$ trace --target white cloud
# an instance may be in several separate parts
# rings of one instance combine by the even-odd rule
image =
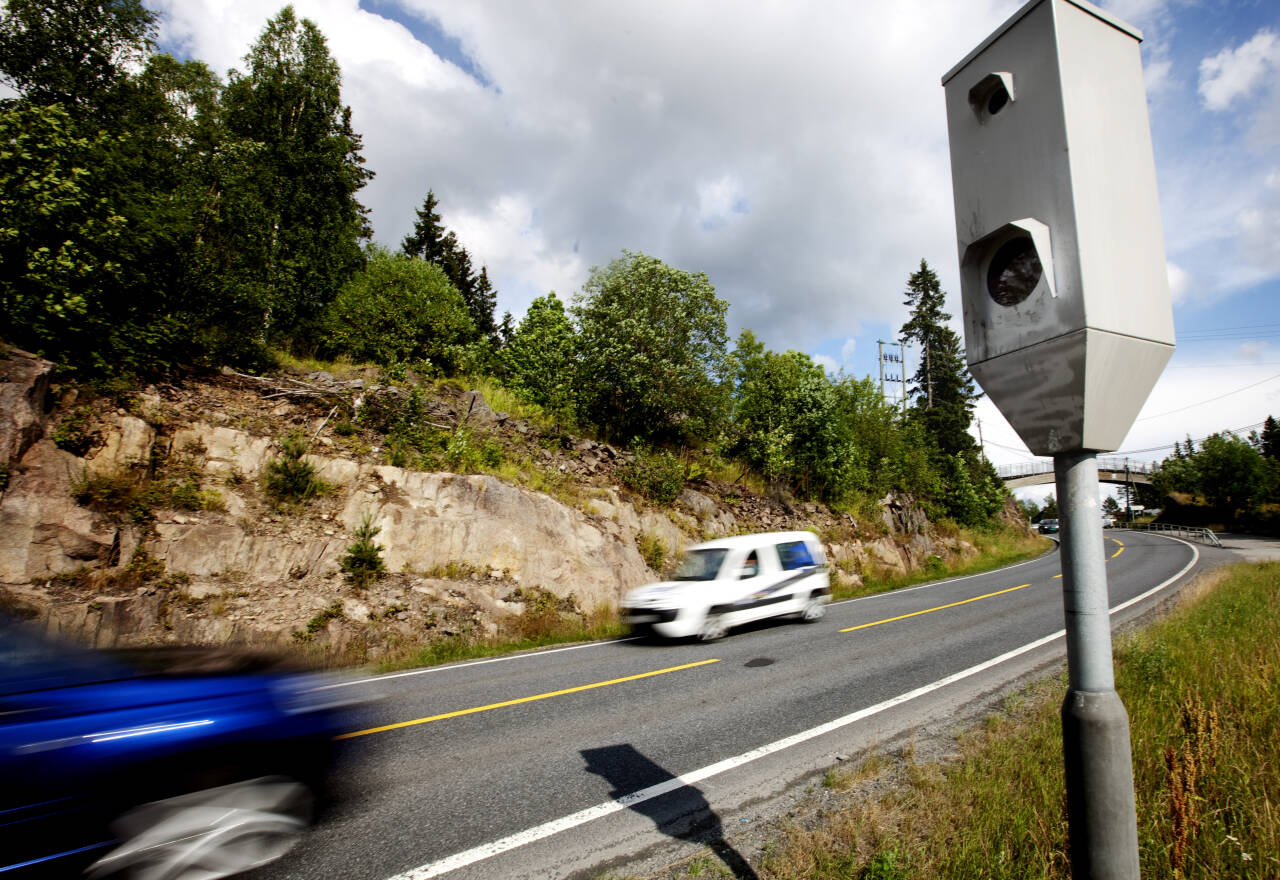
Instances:
[[[822,367],[827,374],[834,375],[840,371],[840,366],[835,359],[829,356],[821,354],[814,354],[810,356],[813,362]]]
[[[1268,75],[1280,65],[1280,38],[1272,31],[1263,29],[1247,42],[1236,48],[1227,48],[1201,62],[1199,92],[1207,108],[1216,111],[1226,110],[1237,99],[1247,95],[1268,80]]]
[[[857,349],[857,342],[855,338],[846,339],[841,348],[841,363],[847,365],[852,363]]]
[[[1191,283],[1190,275],[1178,265],[1167,261],[1166,266],[1171,299],[1175,305],[1184,301]]]
[[[771,348],[810,350],[826,340],[852,336],[868,323],[901,324],[904,310],[896,293],[923,256],[940,272],[945,289],[956,291],[953,217],[941,75],[1018,7],[1018,0],[920,0],[905,4],[848,4],[819,0],[753,6],[749,15],[733,1],[621,0],[608,3],[483,4],[428,0],[399,0],[403,8],[452,34],[494,85],[485,88],[419,43],[399,24],[359,10],[357,0],[295,0],[296,12],[318,23],[343,71],[343,90],[375,178],[361,194],[381,243],[396,246],[429,188],[439,196],[442,215],[495,280],[500,308],[516,312],[551,285],[567,300],[593,265],[605,265],[626,249],[646,252],[682,269],[705,272],[730,307],[730,329],[753,328]],[[164,36],[222,71],[239,63],[273,11],[252,0],[155,0],[166,19]]]

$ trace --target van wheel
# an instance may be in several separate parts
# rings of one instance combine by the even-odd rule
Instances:
[[[825,617],[826,607],[826,603],[815,597],[811,597],[806,603],[801,613],[801,619],[805,622],[813,623]]]
[[[283,777],[263,777],[146,804],[127,813],[111,826],[121,839],[120,845],[85,871],[89,879],[127,877],[131,880],[208,880],[230,876],[271,862],[293,847],[311,819],[311,794],[303,784]]]
[[[710,642],[718,640],[724,637],[727,633],[727,628],[724,623],[721,615],[708,613],[697,635],[698,640],[705,642]]]

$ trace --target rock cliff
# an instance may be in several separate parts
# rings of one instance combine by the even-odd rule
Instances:
[[[494,412],[478,392],[445,385],[432,388],[426,417],[491,445],[516,466],[505,479],[491,473],[460,474],[392,466],[383,436],[334,417],[340,410],[404,391],[376,384],[372,378],[218,376],[150,387],[116,401],[56,382],[52,364],[11,349],[0,360],[0,609],[38,621],[48,629],[99,646],[176,642],[200,644],[313,642],[357,660],[440,636],[494,633],[534,608],[584,616],[608,611],[628,588],[658,577],[657,567],[683,547],[712,536],[765,529],[813,528],[823,536],[839,577],[855,581],[865,572],[906,572],[940,558],[973,553],[965,542],[935,537],[920,512],[904,499],[884,499],[881,522],[860,525],[814,504],[793,505],[713,482],[688,487],[671,509],[651,506],[622,487],[616,472],[628,455],[604,444],[569,436]],[[282,455],[281,438],[291,431],[304,438],[320,491],[307,502],[282,503],[263,490],[266,472]],[[388,575],[358,588],[343,577],[340,564],[362,520],[376,524]]]

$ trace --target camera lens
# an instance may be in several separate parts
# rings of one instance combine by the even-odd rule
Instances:
[[[989,115],[993,116],[999,113],[1009,102],[1009,93],[1001,86],[994,89],[988,98],[986,108]]]
[[[1028,236],[1018,236],[1004,243],[996,252],[990,264],[987,275],[987,286],[989,294],[996,303],[1005,307],[1017,305],[1029,297],[1041,279],[1043,269],[1033,242]]]

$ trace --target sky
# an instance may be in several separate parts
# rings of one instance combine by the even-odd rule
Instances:
[[[957,332],[961,332],[956,242],[942,76],[1023,4],[1001,0],[906,0],[864,4],[845,0],[612,0],[605,2],[494,0],[294,0],[294,8],[319,26],[343,72],[343,92],[375,178],[358,196],[370,210],[376,241],[397,248],[430,188],[438,196],[442,221],[490,274],[502,312],[521,318],[531,300],[552,290],[568,302],[591,273],[630,249],[707,276],[729,307],[730,333],[751,329],[772,349],[806,351],[830,371],[879,378],[878,340],[893,340],[906,318],[905,283],[923,259],[939,274]],[[1280,407],[1280,5],[1272,0],[1116,0],[1098,4],[1145,34],[1141,46],[1177,340],[1175,354],[1119,451],[1142,461],[1163,458],[1176,440],[1257,425]],[[161,49],[204,61],[222,75],[237,68],[276,8],[256,0],[143,0],[161,15]],[[998,465],[1032,458],[1011,427],[985,397],[976,407],[986,454]]]

